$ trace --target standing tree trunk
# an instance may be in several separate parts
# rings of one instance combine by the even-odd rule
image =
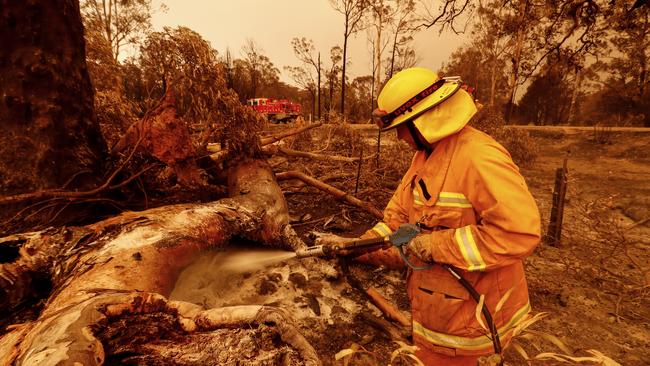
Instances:
[[[573,88],[572,95],[570,102],[569,107],[568,117],[566,122],[573,123],[576,110],[576,105],[577,97],[579,92],[581,79],[581,70],[577,65],[575,68],[575,75]]]
[[[375,66],[377,70],[377,73],[375,81],[376,85],[376,90],[380,92],[382,84],[381,79],[381,57],[382,49],[380,41],[381,33],[381,31],[378,31],[377,34],[376,43],[376,47],[375,62]]]
[[[506,123],[510,123],[514,106],[516,92],[519,81],[519,74],[521,61],[521,57],[526,29],[527,25],[525,21],[527,17],[528,4],[528,0],[520,1],[520,6],[519,11],[521,22],[518,27],[514,54],[512,60],[513,65],[512,66],[513,70],[512,83],[510,87],[510,93],[506,117]]]
[[[341,90],[341,108],[340,110],[342,118],[345,120],[345,100],[346,78],[347,47],[348,37],[348,24],[346,19],[345,29],[344,36],[343,57],[342,62],[342,67]]]
[[[0,194],[12,194],[63,186],[74,174],[84,170],[99,172],[102,159],[105,153],[105,144],[94,116],[93,101],[93,92],[86,66],[83,32],[78,0],[36,0],[27,2],[0,0],[0,38],[2,42],[0,49],[0,120],[3,130],[0,140]]]
[[[321,68],[320,51],[318,54],[318,64],[317,71],[318,77],[317,75],[318,82],[317,87],[318,93],[318,118],[320,121],[321,117]]]
[[[370,110],[371,112],[369,117],[372,121],[372,112],[375,108],[374,109],[375,103],[375,81],[377,73],[375,62],[375,58],[371,56],[372,68],[372,79],[370,88],[371,94],[371,98],[370,102],[371,106]],[[371,42],[372,49],[372,53],[374,56],[374,49],[375,45],[374,42]],[[379,93],[379,91],[376,92]]]
[[[490,92],[489,103],[487,103],[491,106],[494,106],[494,102],[496,90],[496,83],[497,61],[498,61],[497,57],[494,57],[492,61],[491,73],[490,80]]]
[[[333,94],[334,92],[333,87],[334,89],[334,81],[333,76],[331,76],[329,82],[329,99],[328,112],[331,116],[331,113],[334,108]]]
[[[343,120],[346,121],[345,106],[346,73],[347,52],[348,38],[359,30],[359,25],[369,4],[366,0],[331,0],[330,2],[336,11],[344,15],[344,39],[342,63],[341,92],[341,112]]]
[[[394,64],[396,53],[397,48],[397,44],[398,32],[396,31],[394,35],[392,51],[391,57],[390,72],[389,71],[388,79],[389,79],[393,76],[394,68]]]
[[[316,104],[317,102],[316,97],[316,93],[313,91],[309,89],[308,89],[312,98],[312,115],[314,118],[315,120],[316,116]]]

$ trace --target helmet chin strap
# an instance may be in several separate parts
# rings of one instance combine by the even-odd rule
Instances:
[[[432,146],[428,143],[417,129],[412,121],[408,121],[406,124],[409,131],[417,147],[417,150],[426,152],[427,156],[431,154],[432,150]]]

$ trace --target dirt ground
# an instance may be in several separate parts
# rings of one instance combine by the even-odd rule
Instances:
[[[563,352],[543,335],[555,335],[575,355],[587,355],[586,350],[595,349],[623,365],[650,365],[650,234],[650,151],[650,132],[614,132],[595,138],[593,131],[565,132],[549,129],[529,131],[540,149],[537,161],[521,169],[539,206],[544,226],[548,224],[556,168],[561,167],[564,157],[568,158],[569,180],[562,243],[558,248],[542,243],[526,263],[533,312],[545,312],[547,316],[529,329],[539,332],[532,340],[521,338],[517,341],[530,357],[545,352]],[[363,347],[358,364],[373,364],[369,357],[388,365],[390,353],[399,347],[365,319],[362,314],[381,317],[379,311],[365,299],[359,291],[349,286],[338,263],[319,261],[308,264],[293,259],[230,279],[235,286],[227,301],[215,302],[205,291],[220,282],[218,278],[203,279],[198,295],[178,297],[211,306],[247,302],[272,304],[290,309],[327,366],[334,363],[335,353],[350,347]],[[345,236],[356,236],[372,226],[377,220],[364,211],[341,203],[327,195],[297,182],[282,182],[296,230],[307,240],[310,231],[331,232]],[[378,168],[374,158],[365,159],[356,195],[383,208],[409,162],[410,153],[388,133],[382,137],[381,163]],[[286,144],[297,149],[357,156],[363,143],[366,158],[375,152],[376,131],[368,128],[350,132],[328,126]],[[277,171],[300,169],[348,192],[355,192],[356,165],[317,162],[274,157],[273,163]],[[409,308],[404,292],[403,273],[352,264],[349,275],[361,280],[364,286],[374,286],[406,312]],[[509,365],[527,365],[526,361],[511,348],[505,354]],[[547,359],[533,364],[551,364]]]
[[[562,166],[563,158],[568,158],[569,179],[562,245],[558,248],[543,244],[529,259],[526,266],[532,304],[535,311],[548,312],[548,317],[537,325],[537,329],[557,336],[574,350],[597,349],[623,365],[648,365],[650,361],[650,230],[650,224],[647,220],[650,216],[650,132],[613,132],[604,138],[589,131],[570,133],[559,133],[551,131],[530,131],[533,138],[540,143],[540,155],[536,163],[522,170],[538,203],[544,222],[548,222],[555,168]]]

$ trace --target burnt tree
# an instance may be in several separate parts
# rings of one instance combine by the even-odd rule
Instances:
[[[43,189],[61,187],[79,171],[99,172],[105,152],[105,144],[94,116],[93,101],[93,90],[86,67],[83,31],[78,0],[42,0],[18,1],[0,0],[0,38],[2,42],[0,49],[0,121],[3,132],[0,136],[0,194],[14,194]]]

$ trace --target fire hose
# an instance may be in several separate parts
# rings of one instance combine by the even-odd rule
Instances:
[[[405,264],[413,270],[427,270],[438,264],[453,276],[468,292],[473,299],[478,305],[481,296],[472,285],[461,274],[457,268],[445,263],[434,263],[424,266],[416,266],[409,260],[405,252],[404,247],[414,238],[421,233],[420,227],[415,224],[403,224],[391,235],[379,238],[361,239],[357,239],[347,242],[328,245],[319,245],[300,250],[296,252],[296,258],[319,257],[328,257],[356,255],[381,249],[385,249],[394,246],[398,251]],[[485,318],[490,330],[492,343],[496,354],[500,354],[502,350],[498,333],[492,316],[484,301],[482,309],[482,313]]]

